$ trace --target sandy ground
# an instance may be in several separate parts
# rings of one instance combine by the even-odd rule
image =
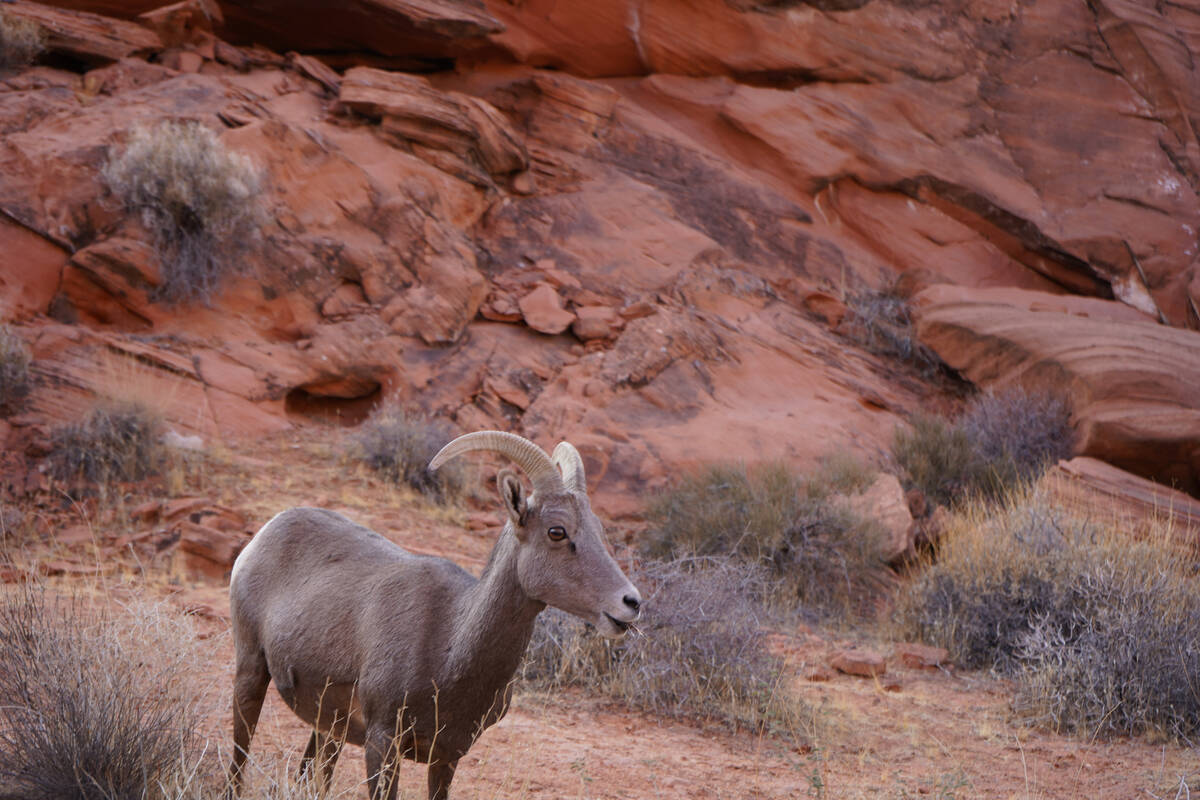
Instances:
[[[763,736],[636,713],[579,690],[555,695],[520,691],[508,717],[486,732],[458,768],[454,798],[949,798],[1185,798],[1200,781],[1200,750],[1144,739],[1097,742],[1039,731],[1011,718],[1011,688],[1006,682],[978,673],[906,668],[889,659],[886,681],[831,673],[825,681],[805,679],[847,638],[888,654],[892,644],[865,631],[782,631],[775,641],[787,658],[797,696],[816,710],[817,725],[799,738]],[[259,525],[276,511],[297,504],[321,504],[343,511],[415,550],[445,554],[477,571],[492,545],[488,511],[430,512],[417,497],[386,488],[345,462],[332,433],[275,438],[244,450],[224,449],[188,476],[187,491],[240,511]],[[64,576],[55,581],[83,580],[112,594],[163,596],[177,609],[193,611],[205,659],[194,679],[207,687],[202,733],[208,745],[204,767],[217,782],[229,745],[230,647],[224,582],[183,572],[169,557],[147,564],[120,558],[104,546],[133,525],[126,513],[48,500],[24,510],[37,533],[7,554],[16,563],[48,558],[94,565],[96,544],[106,556],[98,575]],[[309,733],[272,691],[253,746],[256,765],[250,772],[251,797],[260,797],[294,770]],[[347,746],[335,776],[335,797],[364,798],[362,750]],[[424,768],[409,762],[402,771],[402,798],[424,798]],[[91,535],[56,544],[54,535],[84,525]],[[301,476],[289,466],[299,459],[308,467]],[[616,539],[631,535],[620,526],[613,526]]]

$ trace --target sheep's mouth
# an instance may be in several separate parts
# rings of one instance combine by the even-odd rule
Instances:
[[[631,626],[631,623],[624,622],[617,619],[606,612],[604,612],[604,616],[614,625],[621,634],[623,634],[628,631]]]

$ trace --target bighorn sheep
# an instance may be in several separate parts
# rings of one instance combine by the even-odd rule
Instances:
[[[571,444],[562,441],[550,456],[532,442],[510,433],[484,431],[462,435],[445,446],[429,463],[432,470],[458,454],[479,450],[501,452],[523,469],[533,486],[529,494],[513,469],[503,468],[496,478],[508,519],[478,580],[447,559],[409,553],[378,534],[332,511],[297,507],[278,514],[257,533],[234,563],[229,591],[236,660],[233,703],[234,752],[229,771],[230,795],[238,795],[245,760],[270,680],[296,714],[314,727],[300,769],[318,770],[327,789],[342,743],[364,745],[369,793],[374,800],[395,798],[399,756],[428,763],[428,798],[445,799],[458,762],[483,730],[503,717],[511,696],[511,681],[531,637],[536,616],[549,604],[585,619],[607,636],[620,637],[640,614],[641,596],[606,550],[601,523],[590,509],[581,457]]]

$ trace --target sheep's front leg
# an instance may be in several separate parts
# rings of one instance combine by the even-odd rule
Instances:
[[[364,749],[367,773],[368,795],[372,800],[395,800],[398,788],[398,776],[401,756],[392,729],[376,726],[367,729]]]
[[[428,766],[428,800],[447,800],[449,793],[449,788],[455,773],[457,762],[445,762],[435,761]]]

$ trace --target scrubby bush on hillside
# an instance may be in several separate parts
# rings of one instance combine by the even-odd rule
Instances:
[[[1035,496],[1002,511],[976,505],[959,517],[941,545],[938,561],[905,590],[898,609],[904,633],[946,647],[958,663],[973,668],[989,668],[1018,679],[1017,711],[1032,721],[1056,729],[1091,735],[1120,735],[1156,731],[1190,741],[1200,732],[1200,589],[1195,580],[1195,556],[1171,543],[1162,530],[1139,542],[1053,507],[1047,499]]]
[[[894,290],[881,291],[869,289],[846,295],[846,314],[838,327],[839,331],[871,352],[911,364],[923,374],[933,375],[943,364],[936,354],[917,339],[914,322],[908,300]]]
[[[103,485],[119,482],[140,480],[153,474],[161,467],[164,451],[160,442],[161,422],[158,416],[144,406],[129,402],[114,402],[96,406],[80,422],[64,425],[53,432],[51,462],[54,475],[64,481],[83,480]]]
[[[618,641],[604,639],[575,618],[552,608],[540,615],[522,672],[523,679],[537,687],[587,686],[636,708],[656,714],[720,722],[748,730],[771,729],[795,736],[808,731],[812,722],[809,711],[787,692],[782,660],[768,652],[762,624],[765,611],[754,599],[762,594],[766,577],[763,568],[723,559],[697,559],[684,562],[649,562],[628,573],[644,594],[644,615],[638,624],[641,630]]]
[[[31,21],[15,17],[0,8],[0,71],[22,68],[31,64],[45,48],[44,34],[40,26]]]
[[[0,417],[8,416],[18,410],[29,390],[29,367],[31,360],[30,352],[24,341],[5,325],[0,325]]]
[[[162,282],[154,298],[174,302],[208,298],[224,275],[237,267],[237,261],[256,238],[265,217],[260,204],[261,176],[249,157],[228,151],[211,129],[197,122],[163,122],[156,126],[135,128],[121,150],[112,156],[102,169],[106,182],[129,211],[139,214],[144,225],[154,238],[162,263]]]
[[[455,436],[447,424],[392,406],[383,406],[361,425],[352,440],[352,454],[386,480],[397,485],[405,485],[424,494],[441,499],[451,498],[464,489],[464,472],[460,461],[452,460],[433,472],[427,469],[430,459]]]
[[[783,464],[767,464],[748,469],[743,465],[717,464],[688,475],[654,501],[649,510],[651,526],[642,539],[642,551],[655,558],[674,560],[698,557],[731,557],[746,563],[765,566],[772,577],[770,603],[820,614],[840,614],[869,600],[880,566],[881,531],[873,521],[861,518],[830,498],[831,483],[861,484],[861,476],[819,473],[806,479]]]
[[[982,395],[974,399],[956,422],[928,414],[917,415],[909,427],[897,428],[893,444],[893,455],[904,470],[909,484],[921,490],[932,502],[949,506],[976,496],[997,499],[1020,483],[1034,480],[1059,459],[1071,456],[1074,445],[1074,433],[1070,420],[1070,406],[1063,398],[1049,393],[1027,392],[1019,388]]]
[[[189,760],[195,722],[194,680],[186,671],[195,658],[194,634],[184,621],[153,605],[124,609],[120,617],[91,612],[77,602],[49,600],[35,588],[0,596],[0,795],[11,800],[157,800],[173,796],[181,769]]]

